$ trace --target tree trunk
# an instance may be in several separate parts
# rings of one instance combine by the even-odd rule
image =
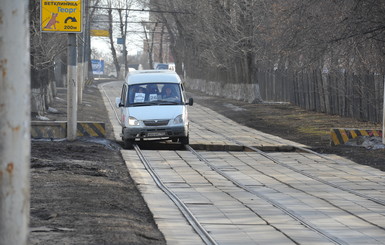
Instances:
[[[117,78],[120,78],[121,76],[121,71],[119,62],[117,56],[116,50],[114,45],[113,36],[113,30],[112,25],[113,21],[112,12],[112,8],[108,9],[109,28],[109,36],[111,51],[113,59],[113,62],[116,70],[117,76]]]

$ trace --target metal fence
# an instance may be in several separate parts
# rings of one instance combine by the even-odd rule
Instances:
[[[360,120],[373,122],[377,123],[382,121],[383,94],[384,84],[384,76],[377,74],[356,74],[338,71],[334,72],[323,72],[319,70],[295,72],[276,70],[258,70],[257,77],[260,87],[262,98],[266,101],[281,101],[288,102],[306,109],[321,112],[355,118]]]

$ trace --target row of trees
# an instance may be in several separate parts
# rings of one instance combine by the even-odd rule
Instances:
[[[280,0],[272,2],[265,0],[197,0],[193,1],[181,0],[136,0],[104,1],[94,0],[89,11],[91,20],[93,14],[105,14],[109,17],[110,43],[113,62],[118,73],[122,62],[127,73],[128,58],[126,45],[129,41],[127,28],[131,19],[130,9],[141,4],[150,8],[151,21],[143,24],[147,47],[144,51],[148,53],[149,63],[152,63],[152,48],[151,41],[155,37],[150,33],[159,28],[166,30],[177,72],[192,78],[220,81],[222,83],[255,84],[257,92],[259,84],[258,75],[260,71],[283,70],[292,73],[318,70],[321,74],[345,71],[355,74],[369,73],[384,74],[385,6],[384,1],[368,0],[316,1],[312,0]],[[39,2],[30,1],[31,27],[32,87],[39,87],[51,80],[53,65],[65,61],[66,39],[60,34],[42,34],[39,30]],[[125,40],[123,47],[117,47],[114,41],[116,34]],[[256,97],[255,102],[262,101],[262,95]]]
[[[146,68],[153,67],[152,52],[153,36],[152,34],[157,24],[154,21],[155,27],[152,26],[149,21],[145,20],[136,14],[140,11],[142,16],[143,13],[148,11],[143,9],[143,2],[139,0],[102,0],[98,6],[93,5],[94,7],[96,17],[93,21],[97,23],[99,18],[96,16],[106,16],[107,18],[104,24],[108,26],[108,37],[104,40],[108,39],[110,55],[106,59],[112,59],[113,69],[116,71],[117,77],[122,78],[126,76],[129,70],[129,64],[144,64]],[[128,44],[134,40],[129,39],[134,36],[142,36],[144,42],[140,44],[144,49],[143,55],[128,55]],[[121,42],[116,42],[117,38],[119,38]],[[150,44],[144,47],[143,43]]]
[[[56,91],[55,90],[56,85],[64,86],[66,82],[67,64],[67,45],[68,35],[59,33],[43,33],[40,29],[41,24],[40,17],[40,1],[35,1],[29,0],[29,7],[30,29],[30,47],[31,67],[32,109],[32,113],[43,114],[48,107]],[[77,35],[77,44],[79,48],[78,52],[78,56],[79,63],[86,61],[84,64],[86,64],[85,80],[93,80],[91,65],[90,35],[88,35],[89,26],[85,25],[83,27],[84,32]],[[85,11],[86,18],[92,17],[92,12]],[[98,4],[100,0],[93,0],[93,4]],[[88,5],[90,1],[85,1],[86,6],[85,9],[88,9]]]
[[[186,73],[190,77],[206,79],[219,79],[224,83],[250,83],[259,84],[256,75],[256,70],[279,69],[289,69],[293,72],[316,69],[325,73],[335,70],[357,73],[370,72],[378,74],[384,74],[385,28],[385,2],[373,0],[344,0],[340,1],[292,0],[280,0],[276,1],[260,0],[214,0],[210,1],[202,0],[191,1],[183,0],[170,0],[158,1],[152,0],[150,4],[151,9],[158,10],[157,16],[165,25],[171,38],[171,43],[177,71],[182,73],[182,62]],[[258,97],[257,101],[262,101],[262,97]]]
[[[29,0],[30,32],[31,68],[32,104],[32,113],[43,114],[48,107],[54,95],[56,85],[65,86],[66,81],[67,57],[67,34],[55,33],[42,33],[40,30],[40,2]],[[95,57],[96,53],[92,54],[91,45],[91,37],[90,32],[91,28],[91,23],[95,21],[97,15],[103,14],[109,17],[108,23],[103,23],[109,27],[109,37],[111,50],[113,62],[119,76],[121,64],[123,64],[127,73],[128,60],[126,42],[124,42],[121,56],[117,51],[114,40],[118,36],[122,37],[125,41],[127,34],[127,20],[129,13],[128,9],[132,6],[134,0],[83,0],[84,9],[83,14],[84,19],[83,32],[77,35],[78,52],[78,58],[79,66],[86,71],[78,70],[80,83],[83,79],[88,82],[93,82],[93,76],[91,62],[91,57],[99,59],[102,57]]]

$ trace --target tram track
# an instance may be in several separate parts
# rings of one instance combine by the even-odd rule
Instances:
[[[159,176],[154,169],[151,164],[146,158],[138,145],[135,143],[132,145],[139,158],[152,178],[156,184],[172,201],[177,207],[194,230],[199,236],[206,245],[218,245],[218,244],[207,231],[199,222],[197,219],[183,202],[164,184]],[[101,87],[104,94],[108,100],[109,103],[114,112],[115,116],[119,123],[121,122],[116,109],[109,96],[106,92],[103,84]]]
[[[336,244],[346,244],[345,242],[336,237],[331,235],[326,232],[319,229],[303,218],[301,216],[281,205],[277,202],[263,194],[255,191],[228,175],[223,171],[216,167],[190,146],[186,146],[186,148],[209,166],[215,171],[242,189],[257,196],[258,197],[263,199],[287,214],[294,219],[298,221],[311,230],[315,231]],[[257,153],[275,163],[292,171],[329,186],[373,202],[382,206],[385,206],[385,200],[378,199],[350,189],[323,179],[311,174],[291,166],[279,160],[265,152],[255,147],[244,144],[220,132],[208,128],[201,124],[193,122],[213,133],[220,135],[230,141],[244,148]],[[385,228],[368,220],[356,215],[348,210],[340,207],[325,199],[310,193],[305,194],[318,198],[332,206],[341,210],[361,220],[382,230],[385,230]],[[305,152],[335,163],[338,164],[345,164],[340,162],[306,148],[291,145],[289,146],[302,152]],[[288,187],[301,191],[303,191],[291,186]],[[286,184],[279,180],[280,183]],[[255,167],[249,166],[253,168]]]
[[[190,146],[186,146],[187,149],[195,155],[203,162],[212,168],[216,172],[234,184],[238,187],[266,201],[273,206],[277,208],[295,220],[299,222],[309,229],[321,235],[326,238],[330,241],[335,244],[348,244],[336,237],[318,228],[310,222],[304,218],[294,212],[294,211],[290,210],[267,196],[252,189],[243,184],[239,181],[233,178],[227,174],[223,171],[212,164],[200,154],[191,147]]]
[[[280,210],[301,224],[308,229],[318,234],[334,244],[348,244],[347,242],[321,228],[301,215],[264,194],[258,192],[230,176],[224,171],[214,165],[201,154],[188,145],[186,145],[186,149],[207,165],[214,171],[238,187],[249,193],[254,195]],[[138,145],[134,144],[134,149],[145,167],[158,187],[173,201],[188,222],[200,237],[205,244],[218,244],[206,229],[202,226],[194,215],[183,202],[167,186],[163,184],[160,177],[152,166],[150,161],[148,161]],[[198,124],[203,128],[221,136],[232,142],[258,154],[281,166],[301,175],[328,186],[370,201],[381,206],[385,206],[385,200],[376,198],[328,181],[283,162],[267,153],[253,146],[246,145],[222,133],[206,127],[202,124]],[[338,164],[344,164],[343,162],[332,159],[311,150],[293,145],[292,147],[301,152],[312,154],[331,162]],[[311,194],[314,198],[318,198],[326,202],[330,205],[358,218],[384,231],[385,228],[377,224],[373,223],[337,206],[325,199]],[[107,94],[105,93],[118,121],[120,121],[118,114]]]
[[[178,198],[178,196],[173,193],[168,187],[164,185],[159,176],[151,165],[151,164],[146,158],[137,144],[133,144],[134,149],[145,167],[158,187],[171,199],[181,212],[185,218],[188,222],[202,239],[206,245],[217,245],[217,243],[199,222],[197,219],[183,202],[183,201]]]
[[[309,173],[307,173],[301,170],[291,166],[271,156],[267,153],[255,147],[246,145],[220,132],[208,128],[201,124],[194,122],[207,130],[219,135],[220,135],[228,140],[233,142],[238,145],[248,149],[257,153],[272,161],[273,162],[300,174],[317,181],[324,184],[360,197],[371,201],[380,205],[385,206],[385,200],[380,199],[366,195],[356,191],[346,188],[342,186],[323,179]],[[335,160],[306,148],[293,145],[289,146],[300,151],[315,155],[328,161],[333,162],[337,164],[344,164],[343,162]]]
[[[315,224],[295,211],[288,208],[266,195],[251,188],[230,176],[224,171],[217,167],[204,157],[198,152],[194,150],[191,146],[187,145],[186,149],[207,165],[213,170],[236,186],[249,193],[254,195],[270,204],[301,224],[308,229],[318,234],[334,244],[344,245],[348,243],[323,229],[320,228]],[[188,222],[192,225],[195,230],[206,244],[217,244],[213,238],[209,234],[192,213],[176,195],[160,181],[160,177],[157,175],[150,162],[146,160],[138,145],[136,143],[134,147],[141,160],[161,190],[169,196],[183,214]],[[328,204],[360,219],[384,231],[384,228],[360,217],[347,210],[343,209],[320,197],[313,194],[305,193],[308,195],[320,199]],[[296,189],[300,191],[302,190]]]

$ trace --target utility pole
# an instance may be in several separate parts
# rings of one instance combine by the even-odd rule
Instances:
[[[83,44],[83,82],[87,82],[89,79],[88,70],[89,70],[88,66],[89,54],[89,32],[90,28],[89,9],[89,0],[84,0],[84,20],[85,20],[83,28],[84,28],[84,30],[82,34],[84,43]]]
[[[67,58],[68,62],[67,67],[67,73],[68,77],[67,84],[67,139],[68,140],[72,141],[76,139],[77,127],[77,61],[76,63],[77,58],[76,53],[77,53],[76,46],[76,33],[68,33],[68,48],[67,52],[68,56]]]
[[[123,53],[125,69],[125,74],[123,78],[125,79],[129,71],[128,67],[128,63],[127,54],[128,56],[127,49],[127,42],[126,44],[127,39],[127,35],[128,19],[128,10],[126,9],[125,12],[124,34],[123,39],[124,40],[123,45]],[[128,7],[128,0],[126,0],[126,7],[127,9]]]
[[[30,81],[29,22],[28,1],[22,0],[2,0],[0,6],[0,84],[0,245],[27,245],[30,201],[29,197],[30,193],[29,173],[30,153]]]
[[[77,97],[78,101],[77,101],[79,105],[82,104],[83,91],[84,83],[84,70],[83,72],[84,66],[84,39],[79,37],[83,36],[84,32],[80,34],[78,34],[78,54],[77,73]]]
[[[382,136],[382,143],[385,144],[385,75],[384,77],[384,84],[383,99],[383,121]]]
[[[85,38],[84,51],[84,58],[85,56],[84,69],[85,77],[87,81],[94,81],[93,70],[92,72],[91,55],[91,47],[90,49],[91,41],[91,34],[90,36],[91,25],[90,27],[91,20],[94,15],[95,8],[90,11],[90,0],[84,0],[85,6],[85,20],[86,20],[84,28],[85,29],[84,34]]]

